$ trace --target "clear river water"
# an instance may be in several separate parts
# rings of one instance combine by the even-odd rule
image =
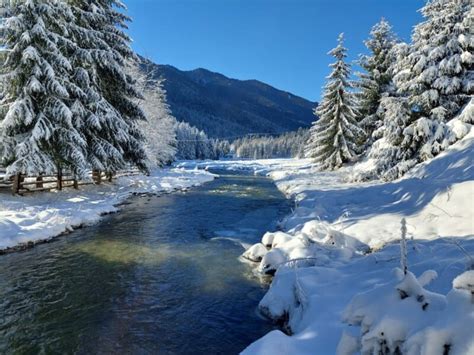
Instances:
[[[39,353],[82,354],[237,354],[253,341],[272,329],[272,325],[258,315],[257,304],[264,294],[267,286],[253,274],[251,266],[237,259],[244,250],[241,243],[257,243],[265,231],[275,229],[277,221],[289,212],[290,204],[268,178],[256,176],[222,173],[219,179],[188,191],[159,196],[132,196],[121,208],[120,213],[106,216],[98,224],[78,230],[51,243],[42,244],[26,251],[0,256],[0,353],[35,354]]]

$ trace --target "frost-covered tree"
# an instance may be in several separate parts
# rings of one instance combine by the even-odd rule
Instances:
[[[423,117],[434,121],[445,122],[454,116],[468,100],[468,96],[474,94],[474,78],[472,70],[474,69],[474,44],[472,38],[472,2],[468,0],[431,0],[421,11],[426,20],[415,27],[409,54],[400,62],[400,69],[395,78],[399,92],[408,95],[409,101],[415,112],[417,118]]]
[[[145,139],[145,148],[149,161],[151,167],[159,167],[171,163],[175,159],[177,142],[175,127],[177,123],[171,112],[166,100],[166,92],[163,87],[163,79],[154,79],[154,73],[148,70],[145,61],[140,60],[128,62],[128,74],[135,78],[138,88],[142,94],[143,98],[139,102],[147,117],[147,121],[140,122],[140,127],[143,132]]]
[[[130,47],[130,38],[123,32],[129,18],[119,10],[125,8],[121,1],[113,0],[65,0],[71,8],[75,20],[68,28],[77,48],[72,54],[75,65],[75,79],[82,90],[75,94],[76,104],[73,111],[76,119],[81,125],[88,144],[88,160],[92,168],[112,172],[131,164],[146,171],[146,155],[143,145],[144,138],[138,124],[145,119],[145,115],[137,101],[141,96],[137,90],[133,79],[126,72],[126,62],[135,56]]]
[[[0,116],[1,123],[0,158],[8,167],[9,174],[20,173],[32,174],[51,173],[61,168],[67,168],[77,175],[84,175],[87,169],[97,169],[112,172],[131,164],[145,169],[145,154],[142,144],[143,138],[136,123],[145,117],[135,100],[139,95],[134,87],[132,79],[124,73],[125,60],[134,55],[129,46],[129,38],[122,32],[127,17],[116,10],[122,5],[118,1],[54,0],[23,0],[11,2],[4,28],[1,32],[1,42],[7,51],[7,57],[1,68],[3,92]]]
[[[363,42],[371,54],[361,56],[358,63],[365,72],[358,73],[359,80],[354,83],[358,90],[356,94],[358,105],[358,120],[361,127],[366,131],[366,135],[370,137],[373,131],[381,126],[382,122],[382,118],[379,111],[379,107],[382,96],[389,94],[394,91],[392,80],[392,66],[394,59],[392,52],[393,47],[397,42],[397,38],[388,22],[382,18],[380,22],[373,27],[370,33],[370,38]]]
[[[472,34],[470,33],[469,24],[473,17],[473,10],[469,0],[431,0],[421,11],[426,20],[415,27],[411,45],[401,44],[394,46],[394,53],[398,59],[394,63],[396,93],[382,100],[381,108],[385,123],[373,135],[379,139],[372,148],[369,155],[375,162],[374,174],[386,180],[396,179],[419,162],[432,158],[455,141],[457,137],[447,124],[467,102],[474,92],[474,77],[473,67],[474,63]]]
[[[343,33],[338,38],[338,46],[328,53],[336,58],[336,62],[330,65],[332,71],[325,86],[324,95],[322,101],[315,111],[315,114],[319,116],[319,120],[315,121],[310,130],[310,138],[307,145],[306,156],[313,159],[323,169],[336,169],[357,156],[364,133],[362,129],[358,126],[356,119],[357,110],[354,95],[351,91],[351,84],[349,83],[350,69],[350,65],[345,62],[347,49],[343,45]]]
[[[139,124],[144,134],[145,140],[145,150],[152,167],[161,166],[171,163],[174,160],[176,152],[176,134],[175,130],[176,120],[172,115],[166,100],[166,93],[163,88],[161,79],[148,84],[152,86],[144,92],[143,109],[147,117],[147,121]]]
[[[87,144],[78,128],[74,123],[70,105],[69,91],[77,89],[70,79],[72,65],[61,49],[70,46],[70,42],[67,36],[67,21],[71,20],[63,3],[55,0],[26,0],[14,2],[8,7],[8,16],[4,21],[4,26],[1,32],[2,37],[0,41],[6,50],[6,58],[0,69],[3,92],[3,97],[0,103],[0,162],[7,166],[7,175],[20,173],[29,174],[52,173],[63,167],[68,168],[80,176],[87,167],[86,156]]]

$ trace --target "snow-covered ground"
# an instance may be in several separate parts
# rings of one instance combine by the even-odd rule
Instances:
[[[243,254],[245,258],[254,260],[257,273],[275,273],[271,287],[258,306],[267,317],[284,322],[287,334],[276,329],[248,347],[244,352],[248,354],[335,354],[371,353],[448,354],[474,354],[474,300],[473,296],[474,272],[466,270],[474,268],[474,170],[473,159],[474,135],[472,131],[464,139],[436,158],[415,168],[402,179],[392,182],[351,183],[351,176],[365,165],[361,164],[332,172],[317,172],[308,160],[281,160],[203,162],[197,164],[199,168],[241,170],[249,170],[259,174],[268,174],[282,191],[295,200],[295,208],[282,224],[282,231],[264,234],[261,243],[254,245]],[[400,271],[400,225],[402,218],[406,218],[408,230],[408,275]],[[197,163],[186,162],[181,166],[192,167]]]
[[[104,183],[99,186],[91,185],[81,186],[79,190],[69,188],[59,192],[51,192],[28,194],[23,197],[13,196],[7,191],[0,193],[0,250],[15,247],[26,243],[46,240],[72,230],[76,227],[96,223],[101,215],[118,211],[117,205],[133,193],[165,193],[180,190],[199,185],[214,179],[215,175],[202,171],[193,171],[176,168],[170,169],[155,170],[149,177],[141,175],[120,177],[112,184]]]

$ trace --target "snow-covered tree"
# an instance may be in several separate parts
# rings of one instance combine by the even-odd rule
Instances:
[[[71,45],[67,36],[67,24],[71,19],[63,3],[53,0],[26,0],[12,3],[8,10],[8,16],[4,21],[1,42],[7,51],[5,62],[1,66],[1,76],[3,97],[0,103],[0,162],[7,166],[7,175],[20,173],[29,174],[52,173],[63,167],[68,168],[77,174],[82,174],[87,167],[86,156],[87,143],[74,123],[70,105],[69,91],[78,89],[70,79],[70,74],[73,69],[70,60],[63,54],[62,49]]]
[[[163,78],[155,79],[153,72],[148,71],[146,64],[143,60],[131,61],[128,64],[128,74],[135,78],[138,88],[142,94],[143,98],[139,102],[148,120],[139,123],[145,138],[145,149],[150,163],[150,167],[162,166],[171,163],[175,159],[177,142],[175,127],[177,123],[171,112],[166,100],[166,92],[163,87]]]
[[[75,20],[68,29],[76,45],[75,51],[71,54],[74,58],[75,78],[82,90],[75,93],[75,106],[73,111],[77,122],[81,125],[88,144],[88,160],[92,168],[112,172],[131,164],[146,170],[146,155],[143,145],[144,138],[139,127],[139,122],[145,120],[145,116],[136,99],[141,97],[135,86],[134,81],[126,72],[126,61],[135,57],[130,47],[130,39],[123,31],[129,18],[119,10],[125,8],[121,1],[113,0],[98,0],[93,2],[86,0],[65,0],[71,8]]]
[[[425,117],[430,120],[444,122],[453,117],[468,100],[468,96],[474,94],[474,76],[472,71],[474,67],[474,45],[468,17],[473,16],[472,9],[472,2],[468,0],[432,0],[427,3],[421,11],[426,20],[415,27],[409,54],[400,64],[400,70],[395,77],[396,84],[400,93],[408,95],[410,104],[413,108],[417,118]]]
[[[349,83],[350,69],[350,65],[345,62],[347,49],[343,45],[343,33],[338,38],[338,46],[328,53],[336,58],[336,62],[330,65],[332,72],[328,77],[328,81],[325,86],[324,95],[322,101],[315,111],[315,114],[319,116],[319,120],[315,121],[310,130],[310,138],[307,145],[306,156],[313,159],[323,169],[336,169],[357,156],[364,133],[357,123],[356,118],[357,113],[355,96],[351,91],[351,84]]]
[[[469,18],[473,19],[473,11],[469,0],[431,0],[421,11],[426,20],[415,27],[411,45],[401,44],[394,46],[393,52],[397,59],[394,65],[395,74],[394,81],[398,92],[382,99],[381,107],[385,122],[373,135],[380,140],[374,143],[368,156],[375,161],[373,174],[387,180],[398,178],[417,163],[431,158],[458,139],[447,124],[467,102],[474,92],[474,62],[473,49],[474,43],[469,27]]]
[[[358,74],[359,80],[354,83],[358,91],[356,94],[358,105],[358,120],[362,128],[366,131],[366,135],[370,137],[373,131],[381,126],[382,122],[382,118],[379,111],[379,107],[382,96],[394,91],[392,80],[392,66],[394,59],[392,49],[397,42],[397,38],[388,22],[383,19],[373,27],[370,33],[371,37],[364,42],[371,54],[361,56],[358,62],[364,72]]]
[[[127,17],[117,10],[123,5],[117,1],[100,0],[92,2],[84,0],[25,0],[11,2],[3,28],[0,32],[2,46],[6,49],[6,59],[1,68],[2,94],[0,112],[0,158],[3,164],[8,165],[8,174],[23,173],[30,174],[51,173],[65,167],[77,175],[83,175],[87,169],[97,169],[112,172],[131,164],[146,170],[142,136],[137,122],[146,118],[135,100],[139,95],[135,88],[132,80],[124,71],[126,59],[133,56],[128,38],[123,31]]]

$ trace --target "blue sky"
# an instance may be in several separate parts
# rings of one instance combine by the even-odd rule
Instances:
[[[405,40],[409,40],[413,25],[421,21],[421,16],[417,10],[423,6],[425,0],[229,0],[125,0],[129,15],[134,19],[130,26],[130,34],[134,40],[133,47],[139,53],[161,64],[170,64],[182,70],[189,70],[201,67],[238,79],[256,79],[314,101],[319,99],[329,69],[327,65],[333,60],[326,53],[336,45],[337,36],[341,31],[345,33],[350,60],[354,60],[365,48],[362,41],[367,38],[370,29],[382,16],[389,20],[400,37]]]

